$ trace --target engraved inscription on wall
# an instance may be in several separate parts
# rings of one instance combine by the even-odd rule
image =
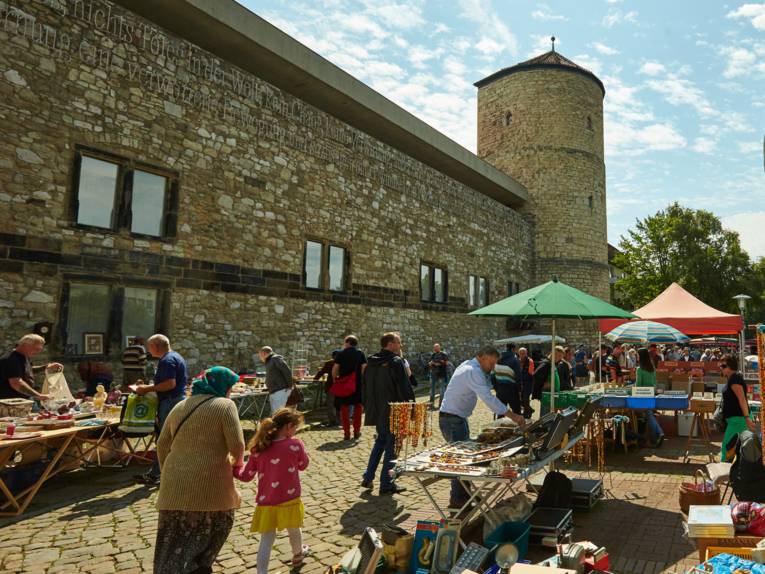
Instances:
[[[22,8],[12,2],[0,2],[0,29],[11,39],[21,37],[34,44],[46,47],[57,61],[74,67],[83,64],[108,77],[115,74],[174,104],[181,114],[191,110],[206,117],[215,124],[223,122],[258,138],[314,156],[346,172],[375,181],[384,187],[412,194],[435,207],[458,212],[460,204],[467,199],[493,215],[519,216],[510,209],[356,129],[222,60],[184,40],[170,36],[157,27],[105,0],[35,0]]]

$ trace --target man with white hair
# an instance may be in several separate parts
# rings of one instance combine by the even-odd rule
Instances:
[[[19,340],[14,350],[0,357],[0,399],[15,398],[31,398],[41,401],[49,400],[50,396],[41,394],[34,389],[34,371],[45,369],[53,371],[63,371],[63,366],[58,363],[49,363],[45,365],[35,367],[31,366],[31,358],[43,351],[45,341],[42,336],[35,334],[26,334]]]
[[[169,340],[164,334],[154,334],[147,341],[148,351],[154,358],[159,358],[153,384],[137,386],[135,393],[140,395],[144,395],[151,392],[157,393],[159,399],[158,412],[157,437],[161,433],[164,423],[173,407],[179,402],[184,399],[187,381],[187,367],[184,358],[178,353],[171,349]],[[150,470],[144,474],[134,476],[137,481],[147,485],[158,485],[160,480],[160,470],[159,463],[156,458]]]

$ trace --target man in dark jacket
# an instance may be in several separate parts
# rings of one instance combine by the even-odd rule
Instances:
[[[522,412],[522,386],[519,379],[521,369],[518,357],[515,352],[515,343],[508,343],[497,364],[509,367],[512,371],[511,377],[495,377],[493,382],[497,397],[505,404],[509,405],[514,413],[519,414]]]
[[[261,349],[259,353],[261,361],[265,364],[266,372],[266,387],[269,394],[269,400],[272,414],[281,408],[285,407],[291,391],[293,384],[292,372],[283,357],[274,353],[271,347],[266,346]]]
[[[362,481],[361,486],[371,490],[376,471],[381,459],[383,463],[380,475],[380,494],[396,494],[406,490],[394,484],[389,473],[393,467],[392,462],[394,451],[395,439],[390,430],[389,421],[389,402],[399,402],[414,401],[414,393],[407,377],[403,361],[400,356],[401,340],[397,333],[385,333],[381,339],[381,351],[369,357],[364,375],[363,396],[365,416],[365,426],[375,426],[377,434]]]

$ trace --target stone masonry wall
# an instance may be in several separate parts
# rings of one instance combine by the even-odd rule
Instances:
[[[531,200],[523,209],[534,220],[535,252],[535,277],[538,282],[550,280],[555,274],[564,282],[605,300],[609,300],[609,277],[607,261],[606,197],[603,146],[603,94],[596,81],[577,73],[551,68],[515,72],[478,90],[478,153],[480,157],[514,177],[528,189]],[[593,323],[563,322],[560,327],[573,339],[593,341],[597,336]]]
[[[105,0],[0,1],[0,343],[5,348],[37,321],[51,320],[57,333],[64,276],[102,278],[130,284],[159,281],[168,288],[172,301],[169,334],[180,350],[203,366],[211,361],[229,363],[267,343],[284,352],[304,346],[314,364],[350,332],[360,333],[368,350],[385,329],[400,329],[411,352],[425,352],[436,339],[458,354],[467,355],[481,342],[506,334],[502,320],[465,317],[469,274],[489,277],[490,302],[506,296],[508,280],[531,285],[532,234],[529,219],[384,144]],[[177,236],[167,241],[134,236],[126,231],[84,229],[73,223],[71,208],[75,146],[85,146],[177,172],[180,180]],[[300,285],[305,239],[320,239],[348,247],[351,288],[344,294],[306,292]],[[448,269],[449,302],[443,305],[422,304],[419,295],[419,265],[422,260]],[[61,351],[55,340],[50,356]]]

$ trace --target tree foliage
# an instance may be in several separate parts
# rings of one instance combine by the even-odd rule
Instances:
[[[676,203],[638,222],[619,243],[620,252],[615,256],[613,264],[625,273],[615,286],[618,302],[627,307],[638,308],[654,298],[674,281],[707,304],[724,311],[738,312],[733,296],[752,287],[755,274],[748,255],[741,247],[738,233],[724,229],[719,219],[709,211],[686,208]],[[765,264],[759,263],[761,278],[765,287]]]

